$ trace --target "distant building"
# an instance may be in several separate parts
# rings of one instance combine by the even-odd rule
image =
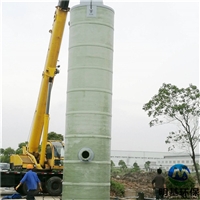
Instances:
[[[150,161],[150,168],[153,170],[158,168],[161,167],[162,169],[169,170],[172,165],[180,163],[183,164],[187,165],[190,170],[192,171],[194,170],[193,163],[191,158],[188,154],[184,153],[159,152],[141,151],[127,151],[111,150],[111,160],[114,162],[115,166],[118,166],[119,161],[122,160],[125,162],[128,168],[131,168],[135,162],[138,164],[141,169],[144,169],[144,164],[148,161]],[[196,154],[196,162],[200,164],[200,154]]]
[[[165,157],[157,161],[157,165],[160,165],[163,169],[168,170],[169,170],[172,165],[180,163],[185,165],[191,170],[189,171],[194,171],[194,167],[193,162],[191,158],[188,154],[172,154],[174,155],[169,155],[163,156]],[[196,154],[195,159],[197,164],[198,163],[200,166],[200,154]]]

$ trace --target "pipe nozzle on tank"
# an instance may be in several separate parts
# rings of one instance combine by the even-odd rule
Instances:
[[[93,160],[94,156],[94,155],[93,151],[89,148],[82,148],[79,152],[78,156],[81,161],[89,161]]]

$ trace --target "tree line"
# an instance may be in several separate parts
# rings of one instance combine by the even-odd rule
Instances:
[[[120,160],[119,159],[118,165],[121,171],[127,171],[128,168],[125,162],[126,161]],[[141,171],[141,169],[137,162],[134,162],[132,168],[131,167],[131,172],[137,172]],[[146,161],[144,165],[144,169],[147,171],[148,171],[152,170],[150,168],[150,163],[151,163],[150,161]],[[111,159],[111,171],[115,166],[115,165],[113,161]]]
[[[13,154],[22,154],[22,148],[23,146],[27,146],[28,142],[29,141],[24,141],[26,142],[22,142],[18,144],[18,148],[16,150],[11,147],[6,148],[4,149],[5,148],[0,148],[0,162],[5,163],[9,163],[10,161],[10,156]],[[51,132],[49,133],[48,134],[48,140],[59,140],[63,141],[64,140],[63,135],[55,133],[56,132]]]

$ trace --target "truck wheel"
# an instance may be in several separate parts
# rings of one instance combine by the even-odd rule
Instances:
[[[48,179],[46,186],[48,193],[53,196],[57,196],[61,195],[62,191],[62,185],[61,180],[62,182],[61,178],[57,177],[50,177],[52,178]]]

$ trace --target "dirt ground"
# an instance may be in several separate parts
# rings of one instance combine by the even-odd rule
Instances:
[[[112,177],[112,180],[114,180],[123,184],[125,188],[125,197],[134,197],[138,196],[138,193],[143,193],[145,198],[155,198],[154,191],[152,188],[152,183],[151,183],[153,179],[156,175],[156,172],[138,172],[136,173],[132,173],[126,174],[120,177],[121,176],[118,176]],[[116,195],[111,192],[111,196],[115,196]],[[196,195],[192,198],[197,199]],[[168,175],[164,174],[162,175],[166,176]],[[196,187],[198,187],[197,184]],[[171,196],[170,198],[172,198]]]
[[[141,173],[127,174],[121,177],[120,176],[112,177],[112,179],[123,184],[125,188],[125,197],[131,197],[138,196],[138,193],[144,193],[145,198],[146,197],[153,198],[154,196],[154,195],[151,182],[153,178],[156,174],[155,172],[144,173],[140,172]],[[114,195],[113,193],[112,195]]]

